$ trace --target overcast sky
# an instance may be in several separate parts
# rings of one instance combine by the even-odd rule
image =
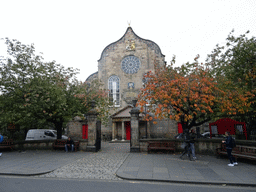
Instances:
[[[223,44],[229,33],[234,29],[237,35],[243,34],[250,29],[250,36],[256,36],[256,0],[250,0],[172,0],[128,0],[124,1],[120,0],[50,0],[0,0],[0,38],[7,37],[11,39],[17,39],[25,44],[35,43],[36,51],[44,53],[44,57],[46,61],[55,60],[66,67],[72,67],[80,69],[79,80],[85,81],[88,76],[97,71],[97,62],[100,57],[103,50],[107,45],[120,39],[126,31],[129,23],[134,31],[139,37],[153,41],[158,44],[162,52],[166,57],[166,61],[169,65],[172,55],[176,55],[176,64],[180,65],[192,60],[199,53],[201,57],[201,62],[205,60],[207,55],[214,49],[216,44]],[[0,55],[4,55],[3,41],[0,41]]]

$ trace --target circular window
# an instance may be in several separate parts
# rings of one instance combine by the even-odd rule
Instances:
[[[128,56],[124,58],[121,63],[121,67],[124,72],[128,74],[132,74],[136,73],[139,69],[141,64],[140,65],[140,61],[139,58],[138,58],[134,56]]]

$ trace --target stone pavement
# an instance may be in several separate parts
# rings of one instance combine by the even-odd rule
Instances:
[[[194,161],[190,161],[187,157],[183,157],[184,161],[180,159],[180,154],[154,154],[140,153],[136,154],[132,153],[128,157],[119,169],[116,174],[121,178],[134,180],[155,181],[159,181],[181,183],[215,184],[230,185],[237,185],[256,186],[256,166],[252,164],[238,162],[238,166],[231,167],[227,166],[230,160],[223,158],[225,159],[218,159],[213,156],[197,155],[198,160]]]
[[[84,157],[84,153],[78,152],[79,153],[66,154],[62,151],[51,151],[47,150],[45,151],[41,150],[39,151],[28,151],[20,152],[16,151],[10,152],[2,152],[2,156],[0,158],[0,175],[26,175],[24,176],[39,175],[44,174],[50,172],[76,160],[76,159]]]
[[[74,178],[94,179],[115,180],[129,179],[132,180],[159,181],[181,183],[188,183],[234,185],[239,185],[256,186],[256,165],[251,163],[239,162],[238,166],[232,167],[227,167],[228,159],[218,159],[213,156],[198,155],[198,160],[194,161],[190,161],[185,157],[182,161],[177,154],[158,154],[136,153],[129,153],[129,143],[114,143],[102,142],[102,150],[96,153],[88,152],[82,152],[66,153],[63,151],[42,151],[8,152],[4,152],[0,158],[0,175],[19,175],[41,177]]]
[[[94,179],[117,180],[122,180],[121,178],[117,178],[115,174],[126,158],[128,157],[130,148],[128,143],[123,144],[121,143],[112,143],[102,142],[102,146],[100,151],[96,153],[83,152],[84,156],[71,163],[59,168],[48,174],[42,175],[39,177],[47,177],[70,178],[75,178]],[[70,153],[66,155],[72,155],[76,153]]]

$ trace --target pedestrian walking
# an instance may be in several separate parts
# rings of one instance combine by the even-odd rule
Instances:
[[[225,133],[226,137],[226,140],[224,140],[221,142],[226,144],[226,146],[227,154],[230,161],[231,162],[227,165],[230,166],[238,165],[237,161],[235,159],[232,154],[232,150],[234,146],[233,145],[233,139],[230,135],[230,132],[226,131]]]
[[[189,158],[191,160],[190,154],[191,155],[190,140],[190,134],[189,133],[185,133],[184,136],[184,150],[180,157],[181,160],[186,153]]]
[[[196,160],[195,151],[195,144],[194,146],[195,142],[196,135],[193,129],[191,129],[190,132],[190,141],[189,145],[190,143],[190,148],[192,156],[192,160]]]
[[[68,137],[68,139],[65,145],[65,152],[68,152],[68,150],[71,150],[73,153],[74,149],[74,141],[70,138],[72,137]]]

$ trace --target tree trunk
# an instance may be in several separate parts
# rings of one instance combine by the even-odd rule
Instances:
[[[55,122],[54,125],[55,123],[55,127],[57,131],[57,139],[61,139],[62,137],[62,128],[63,122],[61,121],[59,122]]]

